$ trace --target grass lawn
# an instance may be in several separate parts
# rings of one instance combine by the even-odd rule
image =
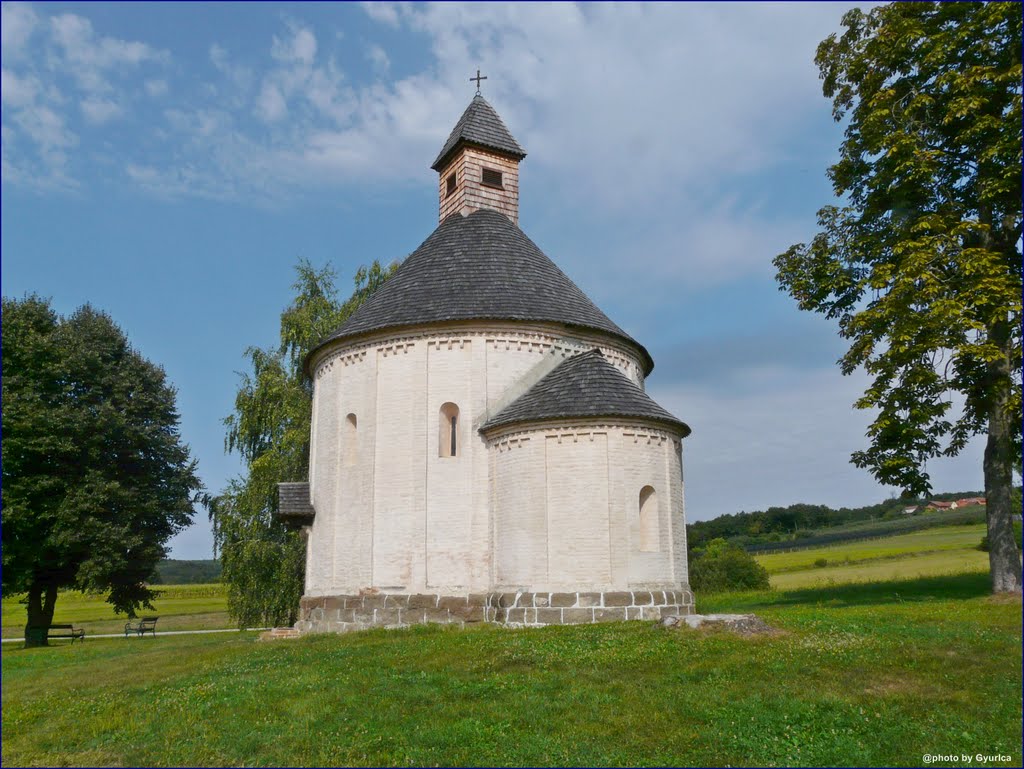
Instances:
[[[1021,766],[1021,601],[989,598],[987,575],[974,573],[882,583],[697,598],[700,611],[755,611],[781,632],[746,638],[721,631],[667,630],[642,622],[521,630],[481,627],[459,631],[437,627],[304,637],[293,641],[258,643],[254,634],[160,637],[130,643],[113,639],[38,649],[4,648],[2,660],[4,765],[669,765],[922,765],[926,753],[1010,756],[989,766]]]
[[[159,615],[158,631],[211,629],[233,627],[227,615],[227,600],[225,586],[221,584],[196,585],[155,586],[162,594],[154,603],[155,611],[141,610],[140,615]],[[106,601],[104,595],[86,594],[75,591],[63,591],[58,595],[53,622],[60,624],[71,623],[86,630],[88,635],[122,632],[127,618],[123,615],[117,615]],[[23,637],[26,620],[26,606],[21,603],[22,595],[2,598],[2,638]]]

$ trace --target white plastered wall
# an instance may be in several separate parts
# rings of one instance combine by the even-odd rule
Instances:
[[[494,480],[494,511],[495,589],[534,591],[620,590],[677,587],[687,583],[685,555],[685,523],[678,437],[656,428],[633,425],[604,424],[549,427],[539,424],[494,438],[491,445]],[[652,551],[641,550],[639,495],[644,486],[654,487],[657,497],[657,541]]]
[[[515,480],[507,467],[495,472],[495,456],[477,429],[487,420],[566,358],[596,346],[634,381],[642,381],[640,359],[620,346],[594,337],[570,337],[562,330],[533,326],[492,324],[485,330],[421,330],[337,348],[314,364],[314,421],[311,442],[311,493],[316,514],[308,545],[306,596],[350,594],[370,586],[387,592],[482,592],[490,590],[495,580],[493,509],[538,510],[549,494],[543,462]],[[622,506],[618,501],[603,504],[611,518],[596,528],[586,520],[559,523],[592,533],[590,547],[607,553],[615,535],[626,524],[613,520]],[[459,457],[438,457],[439,412],[447,401],[459,406]],[[544,544],[545,558],[531,560],[521,576],[548,580],[547,532],[532,527],[547,525],[547,512],[518,535],[523,546],[535,539]],[[570,449],[562,465],[576,461],[590,466],[598,455],[610,458],[612,450],[603,444],[575,457]],[[345,420],[350,413],[356,415],[358,448],[352,461],[347,460]],[[624,584],[623,565],[608,564],[600,574],[608,585]],[[545,453],[545,440],[537,440],[534,449]],[[617,494],[616,487],[605,484],[606,494]]]

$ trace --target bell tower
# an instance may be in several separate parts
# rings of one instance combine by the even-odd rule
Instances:
[[[518,164],[526,155],[493,108],[479,93],[479,80],[486,79],[477,72],[478,91],[456,125],[431,168],[439,173],[439,221],[457,213],[464,216],[483,208],[500,211],[518,226],[519,179]]]

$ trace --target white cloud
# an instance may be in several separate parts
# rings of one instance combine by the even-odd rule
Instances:
[[[97,34],[89,18],[69,12],[42,18],[29,5],[4,3],[2,9],[4,66],[2,75],[5,136],[3,180],[36,188],[77,187],[72,161],[90,150],[81,140],[83,129],[126,117],[137,87],[125,88],[124,81],[146,64],[162,66],[169,62],[169,55],[145,43]],[[160,90],[145,86],[151,95],[160,95]],[[72,155],[69,151],[73,146],[80,150]]]
[[[5,61],[18,56],[23,52],[37,25],[39,19],[29,4],[16,2],[3,2],[0,6],[0,50]]]
[[[20,77],[9,69],[4,68],[0,70],[0,98],[4,104],[13,107],[24,107],[32,103],[35,99],[39,89],[38,81],[33,76]]]
[[[687,520],[705,520],[723,514],[802,502],[852,506],[877,502],[900,490],[879,485],[868,472],[849,463],[850,453],[866,447],[865,433],[871,414],[851,408],[869,381],[861,372],[845,378],[835,369],[801,372],[770,366],[746,369],[745,375],[755,383],[747,394],[728,395],[717,390],[679,386],[649,387],[650,396],[691,426],[693,434],[684,441]],[[958,459],[934,460],[927,465],[936,491],[972,490],[982,487],[982,441],[974,440]]]
[[[96,97],[88,97],[81,102],[81,109],[84,116],[89,123],[96,125],[102,125],[122,115],[123,111],[122,107],[114,101],[108,99]]]
[[[311,27],[291,19],[269,42],[270,63],[247,62],[244,68],[258,85],[249,92],[223,47],[211,47],[211,60],[228,78],[214,89],[222,104],[231,89],[264,124],[255,130],[237,125],[263,160],[259,168],[286,168],[279,160],[286,156],[306,165],[299,174],[287,169],[281,193],[297,180],[300,187],[417,180],[473,93],[468,77],[479,65],[488,77],[483,90],[530,153],[530,172],[548,189],[570,177],[589,205],[608,212],[661,203],[667,194],[684,202],[702,201],[710,188],[779,163],[792,128],[809,110],[827,111],[813,63],[815,43],[836,27],[843,8],[834,6],[759,5],[713,5],[431,4],[422,6],[372,3],[363,7],[373,20],[427,37],[433,58],[421,71],[390,83],[355,84],[348,81],[331,54],[338,39],[319,40]],[[371,44],[365,54],[380,73],[391,63],[387,49]],[[250,186],[244,179],[235,179],[242,190]],[[719,259],[713,269],[728,270]]]
[[[96,36],[91,23],[88,19],[74,14],[64,14],[50,18],[51,37],[62,50],[64,63],[69,71],[87,92],[104,92],[113,89],[107,78],[107,70],[136,66],[146,61],[167,59],[169,55],[140,42],[123,40],[111,37]]]
[[[312,64],[317,52],[317,42],[314,34],[307,28],[294,24],[289,24],[290,36],[283,38],[273,37],[271,53],[274,59],[285,62],[296,62],[308,67]]]
[[[370,61],[375,73],[380,74],[386,74],[390,68],[390,59],[384,49],[380,46],[376,44],[372,44],[367,48],[366,57]]]
[[[394,27],[398,26],[399,22],[399,9],[403,4],[399,3],[385,2],[362,2],[361,6],[370,18],[378,22]]]
[[[283,96],[277,86],[272,83],[268,82],[263,85],[257,104],[257,112],[262,119],[268,122],[275,122],[280,120],[287,115],[287,104]]]
[[[150,97],[157,98],[166,94],[168,90],[168,84],[166,80],[160,79],[150,79],[145,82],[145,88],[146,92]]]

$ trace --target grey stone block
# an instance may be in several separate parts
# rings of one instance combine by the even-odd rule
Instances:
[[[448,624],[450,620],[450,615],[448,609],[425,609],[424,621],[429,623],[444,624]]]
[[[401,610],[398,608],[384,608],[375,610],[374,620],[377,625],[396,625],[401,624]]]
[[[633,591],[633,606],[648,606],[654,604],[652,593],[648,591]]]
[[[439,596],[436,594],[415,594],[409,596],[409,609],[431,609],[436,608]]]
[[[601,606],[602,593],[597,592],[581,592],[577,594],[579,603],[575,604],[579,607],[597,607]]]
[[[562,609],[558,608],[537,608],[536,622],[541,625],[562,624],[563,620]]]
[[[440,596],[438,601],[437,608],[452,611],[464,608],[468,605],[468,599],[464,596]]]
[[[566,608],[575,606],[577,601],[577,593],[550,593],[550,605],[554,608]]]
[[[521,608],[510,608],[505,610],[505,617],[504,622],[511,624],[522,624],[525,620],[525,609]]]
[[[562,610],[563,614],[563,624],[588,624],[594,621],[594,608],[566,608]]]
[[[603,622],[622,621],[626,619],[625,607],[619,607],[615,608],[602,608],[594,609],[594,622]]]
[[[632,594],[629,592],[606,592],[604,595],[604,607],[624,607],[632,604]]]

